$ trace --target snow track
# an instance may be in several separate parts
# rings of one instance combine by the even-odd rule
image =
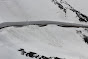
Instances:
[[[20,27],[30,25],[36,25],[43,26],[51,24],[57,25],[63,27],[74,27],[78,28],[76,27],[88,28],[88,25],[79,24],[73,23],[69,23],[56,21],[26,21],[28,22],[25,21],[23,22],[5,22],[0,24],[0,29],[7,27],[14,26]]]

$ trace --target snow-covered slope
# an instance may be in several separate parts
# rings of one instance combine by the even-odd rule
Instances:
[[[21,56],[20,52],[16,51],[19,50],[21,48],[25,49],[27,51],[32,51],[37,53],[41,55],[50,56],[56,56],[61,58],[72,59],[86,59],[88,58],[87,55],[88,57],[87,49],[88,51],[88,46],[83,40],[76,32],[76,30],[79,30],[75,28],[67,28],[59,27],[55,25],[49,25],[45,27],[41,27],[35,26],[29,25],[31,26],[26,26],[21,28],[17,28],[11,27],[4,29],[0,31],[0,40],[1,44],[0,45],[1,49],[0,52],[3,51],[1,54],[0,53],[0,57],[2,57],[2,59],[6,59],[7,58],[12,59],[10,58],[15,59],[21,58],[20,54]],[[27,59],[27,57],[22,57],[25,58]],[[17,55],[17,57],[14,57],[15,56]],[[4,51],[2,50],[6,50]],[[14,58],[12,58],[13,56]],[[13,55],[12,54],[13,52]],[[6,57],[3,57],[4,56]]]
[[[52,0],[35,0],[37,1],[33,0],[24,0],[26,1],[22,0],[0,0],[0,16],[1,20],[0,21],[26,21],[30,20],[28,21],[33,20],[61,20],[61,18],[64,18],[63,14],[65,13],[62,12],[58,14],[58,10],[60,12],[57,7],[57,6],[54,5],[51,1]],[[62,15],[60,14],[63,13]],[[61,16],[63,17],[58,17]]]
[[[3,22],[10,21],[23,21],[38,20],[52,20],[56,21],[54,20],[59,21],[65,21],[74,22],[78,22],[78,21],[74,13],[68,10],[67,9],[68,13],[67,11],[67,17],[65,17],[65,15],[63,11],[58,8],[59,7],[55,5],[52,1],[53,0],[35,0],[37,1],[33,0],[24,0],[26,1],[22,0],[0,0],[0,22],[1,22],[5,21]],[[82,1],[76,0],[67,0],[68,3],[72,6],[79,11],[80,11],[85,14],[88,15],[87,13],[87,9],[88,10],[86,6],[87,6],[87,0],[85,0],[83,3],[83,0]],[[59,1],[61,0],[57,0]]]
[[[25,55],[21,55],[21,52],[17,51],[21,48],[28,52],[30,51],[38,53],[39,55],[43,55],[49,57],[56,57],[68,59],[88,59],[88,54],[87,52],[88,48],[88,44],[86,43],[85,43],[84,39],[85,35],[88,42],[88,29],[82,28],[67,28],[61,27],[54,25],[50,25],[43,27],[39,27],[36,25],[28,25],[30,26],[21,27],[15,28],[17,27],[9,27],[4,29],[0,29],[0,58],[3,59],[36,59],[34,58],[26,57]],[[72,8],[65,4],[60,2],[61,0],[53,0],[59,2],[64,6],[64,9],[66,9],[66,14],[59,8],[57,7],[59,6],[50,0],[17,0],[0,0],[0,23],[5,22],[25,21],[35,21],[43,20],[56,21],[60,21],[76,23],[80,23],[80,22],[76,14],[78,13],[81,18],[83,18],[83,20],[88,20],[88,19],[82,16],[81,13],[82,13],[87,16],[88,15],[87,12],[88,8],[86,7],[87,5],[87,0],[83,1],[85,0],[64,0],[67,1],[70,5],[74,8]],[[81,12],[73,12],[72,10],[76,9],[75,11],[77,10]],[[86,22],[85,24],[87,24]]]

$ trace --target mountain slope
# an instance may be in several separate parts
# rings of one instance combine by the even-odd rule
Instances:
[[[32,51],[37,53],[41,55],[50,56],[55,56],[68,59],[75,59],[73,58],[78,59],[82,58],[84,59],[88,58],[87,56],[88,56],[87,52],[88,48],[88,46],[83,40],[76,32],[75,30],[79,30],[75,28],[67,28],[59,27],[55,25],[49,25],[45,27],[31,26],[32,25],[20,28],[17,28],[11,27],[1,30],[0,34],[1,38],[0,37],[0,42],[2,42],[1,47],[4,46],[9,47],[5,50],[12,49],[10,50],[15,50],[17,53],[14,55],[19,55],[17,54],[18,52],[20,56],[20,52],[16,51],[21,48],[22,48],[26,50],[27,51]],[[5,52],[4,52],[2,53],[7,53]]]
[[[41,56],[43,55],[49,57],[56,57],[68,59],[88,59],[88,52],[87,54],[88,46],[88,29],[86,28],[74,28],[61,27],[54,25],[49,25],[44,27],[40,27],[36,25],[27,25],[29,26],[19,27],[8,27],[4,29],[0,29],[0,58],[3,59],[36,59],[34,58],[26,57],[25,55],[21,55],[21,52],[17,51],[21,48],[25,50],[27,52],[32,51],[30,52],[35,52]],[[52,0],[19,0],[0,0],[0,23],[5,22],[9,22],[28,21],[37,21],[41,20],[42,21],[46,20],[51,21],[61,21],[75,23],[83,23],[87,24],[87,18],[86,18],[88,14],[87,15],[87,10],[88,10],[86,6],[87,6],[87,0],[83,1],[85,0],[65,0],[68,4],[59,2],[61,1],[64,2],[64,0],[53,0],[54,1],[58,1],[58,2],[62,4],[57,5],[57,2],[52,2]],[[79,19],[81,18],[81,19],[86,22],[80,22]],[[58,9],[58,5],[60,7],[63,6],[62,10],[59,8]],[[72,11],[75,10],[75,12]],[[63,10],[64,8],[64,12]]]

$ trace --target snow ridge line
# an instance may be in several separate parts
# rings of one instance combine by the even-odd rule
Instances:
[[[46,26],[50,24],[51,24],[63,27],[69,27],[80,28],[78,27],[84,28],[88,28],[88,25],[83,24],[71,23],[64,22],[54,21],[23,21],[21,22],[5,22],[0,24],[0,29],[12,26],[19,27],[30,25],[37,25],[41,27]]]

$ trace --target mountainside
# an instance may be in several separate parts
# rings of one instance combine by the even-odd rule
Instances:
[[[42,27],[40,24],[40,28],[38,25],[29,25],[21,27],[17,27],[11,26],[6,28],[0,29],[0,58],[3,59],[59,59],[88,59],[88,52],[87,54],[88,46],[88,30],[87,28],[83,28],[67,27],[63,27],[59,26],[52,24],[54,25],[47,25]],[[0,0],[0,23],[9,22],[14,22],[25,21],[23,22],[32,21],[58,21],[77,24],[86,24],[86,26],[88,21],[87,6],[87,0],[68,0],[24,0]]]
[[[16,51],[19,50],[21,48],[25,49],[26,51],[30,51],[35,52],[41,55],[49,56],[53,56],[69,59],[81,59],[79,58],[84,59],[86,59],[88,55],[87,50],[88,50],[88,46],[83,40],[76,32],[76,30],[80,30],[76,28],[67,28],[59,27],[55,25],[49,25],[45,27],[41,27],[35,26],[30,25],[30,26],[23,27],[21,28],[17,28],[11,27],[1,30],[0,36],[1,36],[0,40],[1,44],[1,47],[7,47],[9,49],[14,50],[18,53],[13,54],[13,56],[16,55],[20,55],[20,52]],[[5,59],[5,57],[3,57],[1,58]],[[6,52],[2,52],[5,53],[6,55]],[[6,50],[8,51],[7,48]],[[10,51],[9,54],[11,53]],[[0,55],[2,56],[2,54]],[[15,57],[14,59],[16,59]]]
[[[65,13],[61,10],[58,8],[59,7],[55,5],[52,1],[53,0],[35,0],[37,1],[33,0],[24,0],[26,1],[22,0],[0,0],[0,20],[1,18],[0,22],[4,22],[5,20],[5,22],[10,21],[26,21],[35,20],[33,21],[38,20],[50,20],[54,21],[52,20],[56,21],[54,20],[59,21],[64,21],[68,22],[66,21],[71,22],[78,22],[77,18],[76,17],[75,13],[71,12],[68,8],[67,11],[66,16],[68,17],[65,17]],[[88,15],[87,13],[87,9],[88,10],[86,6],[87,6],[87,0],[85,0],[83,3],[83,0],[82,1],[78,0],[70,0],[72,1],[68,0],[66,1],[70,4],[71,4],[72,7],[76,9],[82,13],[83,13],[87,15]],[[64,7],[65,6],[68,7],[68,6],[62,3]],[[60,2],[60,0],[56,0],[59,2]]]

